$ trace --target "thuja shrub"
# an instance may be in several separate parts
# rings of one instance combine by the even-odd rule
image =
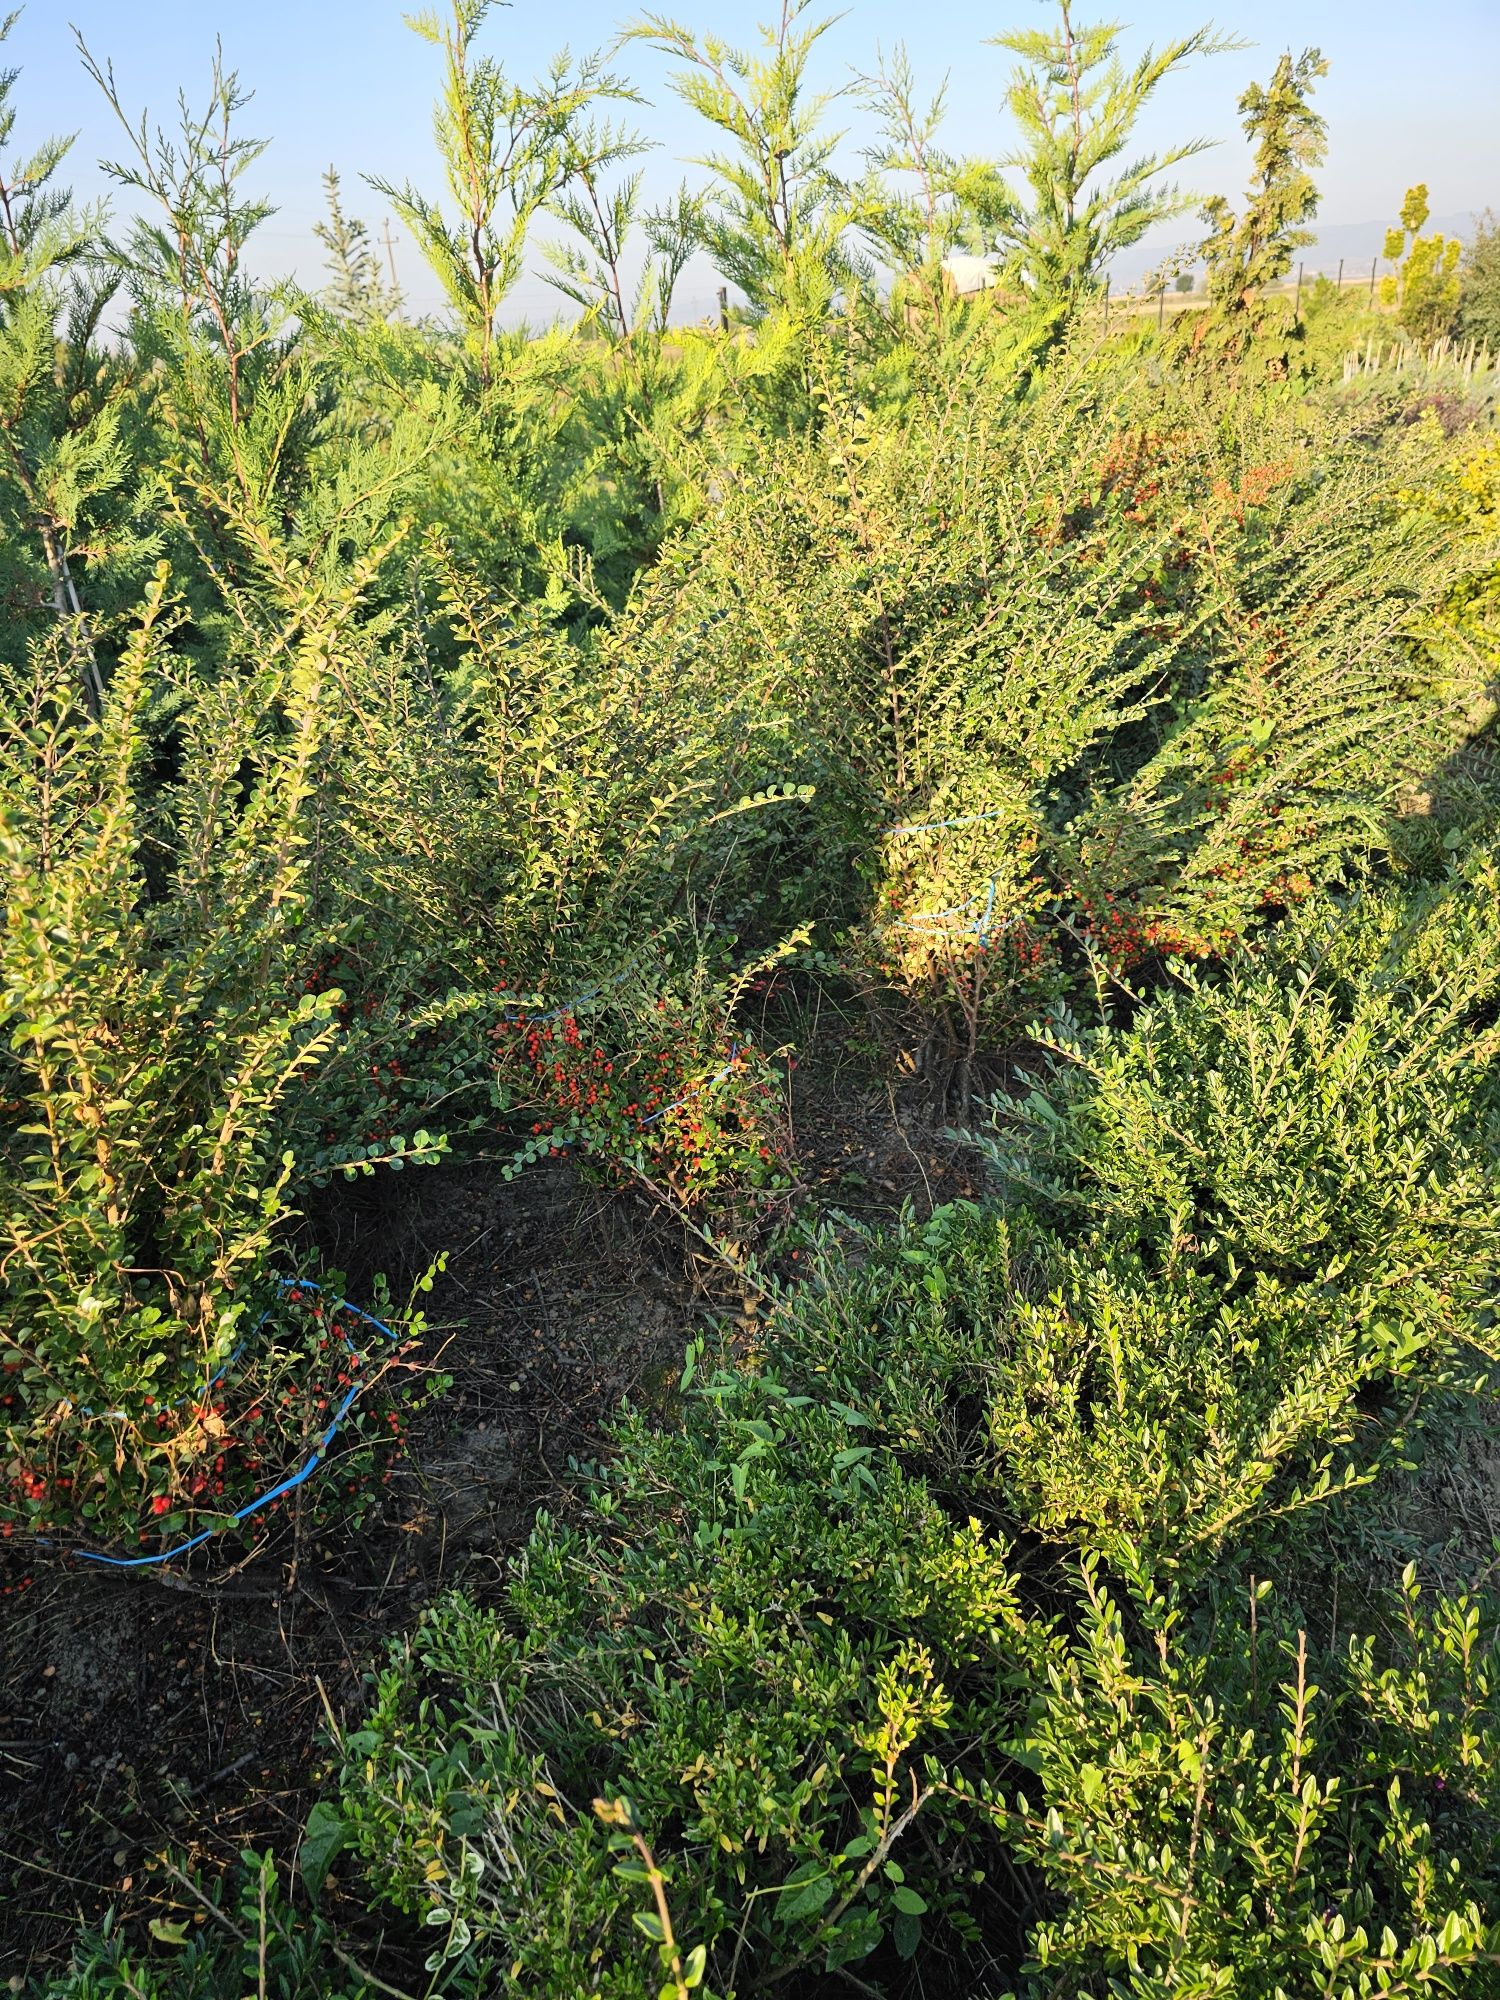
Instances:
[[[1494,721],[1493,670],[1500,653],[1500,440],[1487,433],[1461,440],[1452,453],[1405,496],[1417,518],[1439,523],[1470,556],[1441,605],[1435,624],[1473,647],[1481,664],[1470,685],[1477,700],[1475,722]]]
[[[1054,987],[1059,953],[1047,937],[1053,888],[1047,854],[1052,789],[1080,772],[1167,673],[1168,625],[1140,596],[1141,564],[1166,559],[1174,543],[1165,527],[1073,545],[1057,534],[1057,513],[1083,481],[1102,417],[1123,386],[1103,378],[1081,391],[1081,370],[1062,369],[1026,404],[978,368],[963,383],[943,382],[880,420],[822,355],[824,420],[810,438],[779,441],[755,470],[738,469],[719,508],[686,538],[666,640],[680,653],[682,626],[693,629],[687,667],[700,686],[729,678],[750,651],[767,726],[749,741],[749,753],[818,788],[803,830],[814,838],[799,883],[818,922],[838,930],[851,968],[901,1001],[947,1063],[971,1062],[980,1044],[1004,1040]]]
[[[5,1377],[3,1513],[11,1526],[74,1529],[93,1540],[135,1535],[208,1503],[249,1498],[216,1489],[229,1415],[204,1396],[238,1350],[236,1416],[257,1399],[254,1327],[273,1299],[269,1259],[290,1205],[296,1158],[285,1143],[290,1106],[336,1040],[338,993],[293,991],[308,864],[304,817],[325,747],[329,711],[326,636],[312,629],[286,665],[254,681],[201,682],[168,662],[174,617],[160,573],[113,675],[100,720],[93,721],[78,694],[77,663],[64,648],[42,649],[0,687],[0,854],[8,909],[3,941],[0,1192],[7,1308],[0,1340]],[[175,685],[177,784],[154,783],[144,713],[163,682]],[[301,1422],[259,1451],[264,1461],[300,1443]],[[435,1158],[440,1146],[419,1132],[402,1157]]]

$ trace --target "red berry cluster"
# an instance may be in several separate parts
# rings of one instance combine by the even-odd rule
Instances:
[[[1246,467],[1242,472],[1237,489],[1226,478],[1215,481],[1212,495],[1226,510],[1239,528],[1244,528],[1250,511],[1265,505],[1272,495],[1294,477],[1297,469],[1294,459]]]
[[[697,1205],[712,1192],[769,1185],[783,1166],[787,1141],[779,1114],[778,1093],[769,1065],[752,1043],[722,1037],[709,1042],[681,1004],[662,996],[648,1016],[654,1031],[638,1047],[607,1045],[585,1033],[573,1009],[534,1018],[523,1012],[504,1017],[492,1032],[498,1065],[520,1098],[537,1112],[529,1130],[533,1138],[557,1138],[547,1149],[553,1155],[576,1142],[609,1176],[624,1178],[630,1165],[665,1181],[687,1205]]]
[[[1113,969],[1124,973],[1154,954],[1207,958],[1214,949],[1207,937],[1190,932],[1166,919],[1151,916],[1128,895],[1107,890],[1079,896],[1080,930],[1095,943]]]
[[[337,1518],[362,1517],[405,1445],[410,1410],[442,1383],[423,1381],[410,1340],[391,1350],[377,1331],[311,1292],[294,1289],[286,1295],[233,1371],[209,1390],[174,1400],[146,1393],[135,1417],[109,1415],[112,1479],[100,1458],[99,1421],[81,1410],[50,1432],[46,1464],[18,1460],[8,1468],[11,1516],[0,1532],[93,1532],[90,1522],[111,1516],[146,1516],[135,1537],[143,1549],[162,1537],[170,1541],[238,1511],[300,1464],[324,1437],[333,1414],[352,1387],[373,1384],[352,1403],[330,1452],[346,1474],[340,1490],[320,1477],[306,1483],[300,1503],[304,1525],[323,1526]]]

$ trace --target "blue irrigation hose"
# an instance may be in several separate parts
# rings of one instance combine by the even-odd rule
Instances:
[[[924,914],[914,919],[897,918],[894,926],[932,936],[976,936],[983,946],[988,940],[993,919],[998,873],[990,878],[987,890],[947,909]],[[880,829],[882,835],[889,837],[955,828],[988,821],[1008,816],[1013,809],[1008,807],[927,823],[903,823]],[[981,901],[982,895],[985,907],[982,916],[974,924],[950,927],[943,926],[943,919],[962,915]],[[1008,919],[1002,930],[1014,919]]]
[[[892,927],[911,931],[924,936],[954,939],[969,936],[977,937],[981,945],[987,944],[992,932],[998,880],[998,873],[989,879],[986,891],[948,909],[927,913],[913,919],[895,918]],[[980,904],[982,899],[984,907],[981,916],[972,924],[950,925],[943,923],[944,918],[960,916]],[[998,926],[1001,933],[1021,919],[1014,913]]]
[[[198,1547],[250,1517],[307,1482],[324,1462],[326,1454],[356,1400],[370,1384],[363,1380],[351,1385],[319,1442],[301,1468],[239,1509],[231,1517],[170,1549],[149,1555],[126,1558],[85,1550],[71,1551],[78,1560],[120,1568],[143,1567],[170,1561]],[[335,1303],[335,1312],[346,1311],[373,1327],[394,1344],[400,1338],[389,1326],[342,1298]],[[305,1279],[278,1279],[280,1290],[320,1292],[322,1287]],[[243,1347],[244,1342],[210,1381],[207,1390],[219,1383]],[[345,1333],[343,1342],[351,1354],[358,1354]]]
[[[671,1104],[663,1107],[640,1121],[641,1129],[658,1121],[688,1103],[693,1097],[701,1092],[710,1090],[732,1073],[741,1053],[740,1045],[731,1045],[729,1062],[702,1085],[696,1086]]]
[[[628,967],[610,979],[600,982],[571,1001],[544,1014],[530,1014],[524,1008],[519,1012],[501,1017],[499,1025],[507,1027],[543,1025],[575,1012],[602,993],[623,983],[630,975],[633,968]]]
[[[905,823],[892,825],[879,830],[882,835],[891,837],[936,830],[943,830],[991,820],[1012,815],[1014,808],[1007,807],[990,811],[962,816],[929,823]]]

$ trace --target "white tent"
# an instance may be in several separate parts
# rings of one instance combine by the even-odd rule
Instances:
[[[943,259],[942,270],[958,295],[966,296],[992,288],[997,281],[1002,259],[993,254],[968,254],[954,253]]]

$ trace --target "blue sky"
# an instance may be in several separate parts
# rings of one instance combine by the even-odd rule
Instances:
[[[200,99],[217,30],[228,62],[255,91],[246,129],[272,140],[257,183],[280,207],[259,241],[258,268],[319,283],[320,255],[310,227],[321,211],[320,173],[332,162],[342,171],[348,207],[379,229],[386,206],[358,181],[364,171],[434,184],[430,115],[438,57],[403,25],[400,5],[377,0],[30,0],[4,52],[23,72],[16,91],[19,144],[49,131],[78,131],[70,178],[79,195],[103,192],[96,159],[119,150],[118,127],[78,64],[70,24],[80,27],[96,56],[113,58],[126,106],[169,117],[179,85]],[[1217,25],[1254,42],[1251,49],[1198,62],[1166,84],[1140,130],[1143,148],[1198,134],[1225,142],[1189,166],[1184,178],[1196,190],[1237,194],[1247,158],[1233,108],[1247,81],[1266,75],[1282,48],[1319,44],[1332,65],[1317,101],[1330,124],[1331,153],[1321,176],[1324,224],[1391,219],[1408,184],[1425,179],[1438,218],[1500,205],[1500,4],[1495,0],[1434,0],[1419,11],[1401,0],[1230,0]],[[949,73],[947,143],[953,151],[1000,154],[1011,138],[997,108],[1010,58],[984,41],[1005,26],[1042,20],[1038,0],[1010,0],[981,9],[968,0],[931,0],[917,13],[893,0],[857,0],[820,46],[822,80],[835,87],[904,37],[920,80],[934,85]],[[521,0],[491,16],[487,44],[517,73],[531,75],[563,41],[578,51],[609,43],[632,15],[613,0],[580,0],[561,8]],[[645,162],[650,187],[674,187],[704,135],[667,87],[668,63],[643,45],[629,46],[620,61],[651,103],[637,118],[661,148]],[[1198,25],[1204,17],[1186,0],[1140,0],[1120,7],[1126,53]],[[751,39],[760,8],[683,0],[681,18],[738,40]],[[408,244],[397,252],[407,296],[418,309],[436,309],[436,289]],[[708,311],[715,281],[707,269],[690,271],[679,305],[684,318]],[[533,319],[549,318],[562,302],[537,278],[526,279],[515,305]],[[858,107],[841,107],[853,159],[860,135]],[[1170,242],[1193,234],[1190,219],[1167,232]]]

